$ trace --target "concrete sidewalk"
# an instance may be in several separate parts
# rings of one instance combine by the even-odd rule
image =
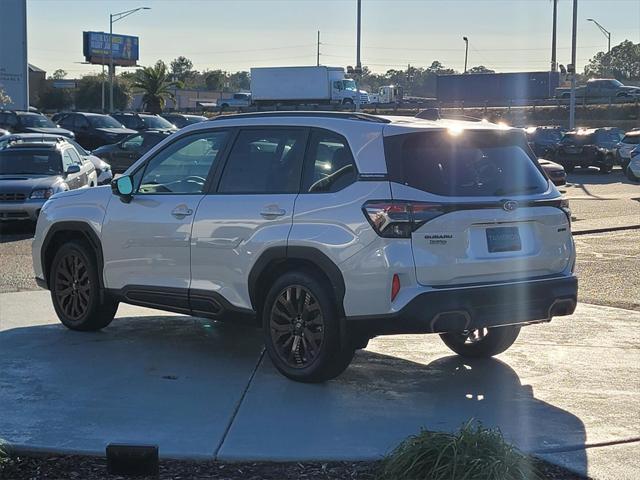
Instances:
[[[223,460],[359,460],[380,458],[406,436],[421,428],[452,431],[472,417],[489,426],[499,426],[508,438],[523,449],[584,474],[603,479],[640,478],[640,387],[639,312],[581,304],[574,316],[557,319],[550,324],[526,327],[513,347],[497,359],[469,362],[452,355],[436,336],[407,336],[385,337],[372,341],[368,349],[357,354],[353,364],[340,378],[322,385],[296,384],[278,374],[263,353],[259,331],[123,305],[112,325],[100,333],[69,332],[57,322],[46,291],[1,294],[0,304],[0,438],[24,449],[102,454],[108,442],[157,443],[163,457],[212,458]]]

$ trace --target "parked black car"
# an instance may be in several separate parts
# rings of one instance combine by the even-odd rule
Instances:
[[[0,113],[0,129],[5,129],[12,133],[40,133],[53,134],[73,138],[74,134],[69,130],[62,128],[55,124],[47,117],[40,113],[28,111],[2,110]]]
[[[551,159],[554,158],[556,151],[565,131],[562,127],[556,126],[539,126],[525,129],[528,142],[530,146],[536,155],[541,158]]]
[[[123,113],[114,113],[110,115],[127,128],[140,132],[148,130],[170,130],[174,131],[178,128],[168,121],[158,115],[132,112],[127,112]]]
[[[126,128],[115,119],[107,115],[92,113],[74,112],[66,115],[58,121],[61,126],[74,132],[77,142],[81,144],[85,149],[92,150],[101,146],[116,143],[135,133],[137,131]]]
[[[161,141],[168,137],[173,131],[163,130],[157,131],[149,130],[143,132],[134,134],[118,143],[100,147],[92,152],[92,153],[110,164],[114,173],[122,173],[145,153]]]
[[[572,172],[576,166],[586,168],[592,166],[598,167],[602,173],[609,173],[613,167],[617,153],[617,147],[619,140],[618,132],[605,128],[581,130],[568,132],[564,135],[557,149],[554,161],[562,165],[567,172]]]
[[[539,157],[538,161],[540,165],[543,169],[546,175],[547,175],[554,185],[559,186],[566,184],[566,174],[565,170],[562,165],[556,163]]]
[[[168,121],[180,129],[186,126],[196,123],[202,122],[207,120],[207,117],[198,115],[182,114],[172,113],[170,114],[165,114],[161,115],[164,119]]]

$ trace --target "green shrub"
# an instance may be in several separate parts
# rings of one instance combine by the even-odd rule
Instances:
[[[481,424],[469,422],[454,434],[422,430],[419,434],[410,437],[404,441],[389,455],[381,463],[377,478],[382,480],[529,480],[541,478],[530,458],[505,441],[499,430],[483,428]]]

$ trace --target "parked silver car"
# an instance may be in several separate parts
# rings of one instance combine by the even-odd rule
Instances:
[[[72,144],[62,140],[52,142],[25,143],[21,142],[10,143],[0,150],[0,220],[37,220],[40,210],[48,199],[56,193],[97,185],[96,174],[92,163],[82,159]]]

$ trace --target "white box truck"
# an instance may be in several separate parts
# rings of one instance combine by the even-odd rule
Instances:
[[[367,92],[361,90],[357,93],[354,80],[346,78],[344,69],[340,67],[316,66],[274,67],[251,68],[251,93],[252,103],[256,105],[274,105],[278,104],[287,105],[322,104],[334,103],[339,104],[356,104],[356,95],[360,94],[360,103],[363,104],[369,101]]]

